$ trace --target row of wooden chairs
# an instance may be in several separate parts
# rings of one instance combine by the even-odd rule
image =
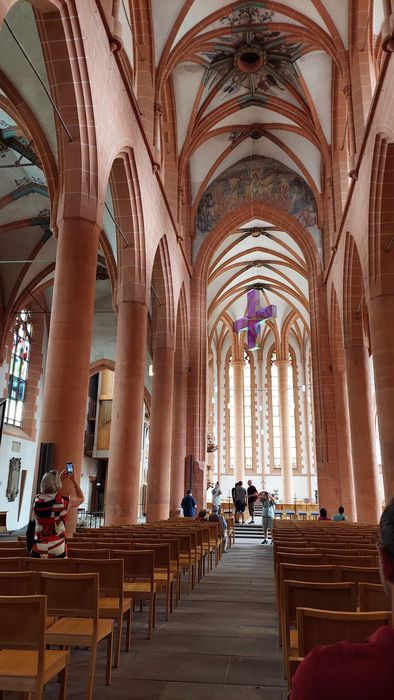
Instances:
[[[349,641],[363,641],[382,624],[392,624],[391,603],[386,597],[380,582],[376,550],[377,530],[375,526],[348,524],[342,524],[321,522],[286,526],[274,524],[274,566],[280,642],[283,648],[284,670],[290,686],[291,678],[302,658],[318,644],[329,644],[345,639]]]

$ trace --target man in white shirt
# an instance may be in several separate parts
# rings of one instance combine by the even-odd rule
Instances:
[[[221,509],[221,499],[222,491],[221,491],[219,486],[219,482],[216,482],[215,486],[214,487],[211,491],[212,495],[212,506],[217,506],[218,511],[216,512],[220,513]]]

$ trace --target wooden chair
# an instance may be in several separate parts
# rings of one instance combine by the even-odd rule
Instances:
[[[381,584],[367,583],[359,582],[358,585],[359,607],[361,612],[376,611],[391,611],[391,599],[386,594]]]
[[[114,666],[119,667],[123,620],[126,619],[126,651],[130,651],[131,645],[131,600],[124,599],[124,563],[122,559],[103,560],[95,559],[74,559],[74,573],[89,573],[93,572],[99,574],[99,617],[116,620],[117,626],[117,634],[115,646],[115,655]]]
[[[24,559],[21,557],[17,558],[13,557],[9,558],[5,557],[6,558],[0,558],[0,571],[22,571]]]
[[[37,588],[37,576],[35,572],[20,571],[0,572],[0,592],[2,596],[22,596],[35,595]]]
[[[357,642],[363,642],[381,626],[386,624],[391,626],[391,612],[342,612],[312,609],[308,608],[297,608],[298,656],[303,658],[315,647],[322,644],[333,644],[340,641]]]
[[[93,696],[93,688],[96,662],[97,646],[101,640],[107,639],[106,685],[110,685],[112,666],[113,620],[107,619],[99,619],[99,577],[98,573],[80,574],[63,574],[42,572],[39,581],[39,591],[47,597],[48,614],[56,616],[60,618],[46,630],[46,643],[51,645],[88,647],[91,651],[88,675],[87,700],[91,700]]]
[[[349,556],[335,555],[329,554],[325,556],[325,560],[329,563],[346,566],[365,567],[374,567],[376,564],[376,556],[364,556],[360,555],[354,556]]]
[[[148,630],[148,639],[151,639],[152,634],[152,630],[155,626],[155,618],[156,596],[159,587],[154,578],[155,552],[152,550],[136,550],[130,551],[114,550],[112,554],[114,558],[123,559],[124,563],[124,596],[133,600],[147,600],[149,605]]]
[[[282,635],[281,612],[283,608],[283,584],[285,580],[303,581],[318,582],[323,583],[334,582],[338,579],[335,565],[321,565],[313,566],[284,563],[279,564],[279,576],[276,576],[277,592],[278,617],[279,625],[279,643],[281,646]]]
[[[357,589],[355,583],[341,582],[319,583],[285,580],[283,584],[283,606],[281,610],[283,656],[285,673],[289,674],[288,663],[289,656],[297,656],[297,650],[298,646],[296,626],[297,616],[297,607],[303,607],[341,611],[357,611]]]
[[[9,691],[27,693],[34,693],[35,700],[42,700],[44,685],[50,680],[59,674],[59,700],[65,700],[69,651],[45,650],[46,638],[46,631],[45,627],[47,608],[46,596],[40,595],[31,596],[0,596],[0,690],[3,697],[3,691]]]
[[[148,543],[133,543],[133,549],[137,550],[152,549],[155,553],[154,580],[158,587],[164,589],[166,596],[166,601],[165,620],[168,621],[170,612],[173,610],[173,584],[175,579],[175,575],[171,569],[170,544],[163,543],[162,541],[156,542],[151,541]]]
[[[67,558],[60,558],[44,559],[32,557],[28,557],[23,560],[23,569],[26,571],[47,571],[57,573],[72,573],[72,560]]]
[[[365,583],[373,583],[377,584],[381,583],[380,579],[379,570],[377,567],[349,566],[337,566],[338,576],[338,581],[352,581],[358,583],[360,582]]]
[[[24,550],[20,547],[16,546],[14,547],[0,548],[0,559],[3,558],[9,558],[20,557],[24,555]]]
[[[75,558],[90,559],[110,559],[110,549],[91,549],[93,550],[85,549],[80,549],[69,547],[68,552],[69,557],[75,559]]]

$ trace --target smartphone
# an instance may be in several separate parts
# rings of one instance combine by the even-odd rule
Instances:
[[[67,475],[69,475],[73,474],[74,469],[73,467],[73,463],[69,462],[67,463],[66,464],[66,471]]]

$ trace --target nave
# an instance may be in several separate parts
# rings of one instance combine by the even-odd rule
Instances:
[[[284,700],[287,696],[286,682],[283,678],[282,656],[278,643],[277,618],[274,608],[274,586],[272,548],[243,542],[235,544],[221,559],[188,596],[186,579],[182,581],[183,593],[179,606],[175,609],[168,622],[164,622],[164,609],[161,598],[158,606],[156,628],[151,640],[146,640],[146,614],[134,613],[132,632],[132,653],[122,652],[120,667],[113,670],[111,686],[105,687],[105,645],[99,646],[94,691],[94,700],[117,700],[127,695],[135,700],[198,700],[205,698],[212,700]],[[85,697],[87,655],[85,651],[74,650],[72,654],[68,684],[68,697],[78,700]],[[45,700],[55,700],[58,696],[57,684],[47,685]]]

